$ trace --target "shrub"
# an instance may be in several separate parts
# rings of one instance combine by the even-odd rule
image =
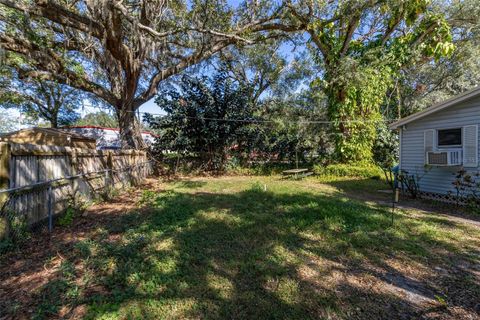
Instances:
[[[8,222],[6,218],[4,217],[0,217],[0,241],[8,237],[9,230],[8,226]]]
[[[429,173],[432,168],[431,166],[424,166],[421,170],[418,168],[415,169],[413,174],[408,171],[404,170],[400,170],[398,177],[398,181],[403,192],[407,191],[414,199],[420,196],[420,183],[423,178]]]
[[[402,170],[398,175],[398,180],[401,186],[401,189],[404,190],[408,191],[410,195],[413,199],[416,199],[419,195],[420,189],[418,176],[409,174],[409,172]]]
[[[397,134],[387,128],[385,124],[378,126],[377,131],[377,137],[374,144],[372,151],[373,151],[373,159],[377,166],[381,168],[384,174],[386,181],[390,186],[392,188],[394,188],[394,175],[392,169],[398,162],[399,156],[398,152],[399,148],[398,138]]]
[[[270,163],[260,163],[252,164],[246,167],[242,166],[229,165],[226,170],[226,173],[230,175],[242,175],[255,176],[274,175],[281,174],[283,171],[294,168],[296,166],[294,164],[286,163],[278,163],[272,162]],[[302,164],[298,166],[308,167],[308,164]]]
[[[68,205],[65,211],[58,219],[58,224],[61,226],[68,226],[72,225],[76,217],[82,214],[86,210],[89,205],[87,199],[81,196],[76,196],[71,194],[68,201]]]
[[[76,211],[73,207],[69,206],[64,213],[60,216],[58,220],[58,224],[61,226],[68,226],[72,224],[74,220],[75,214],[76,216]]]
[[[174,86],[166,87],[157,97],[156,102],[165,111],[167,115],[157,118],[146,116],[145,121],[154,129],[161,131],[160,135],[156,140],[152,152],[158,156],[164,155],[170,152],[175,152],[183,158],[189,155],[193,155],[201,160],[202,170],[215,172],[224,170],[228,152],[234,145],[238,145],[245,140],[245,130],[250,123],[244,119],[253,119],[258,106],[251,101],[249,84],[245,82],[233,82],[226,72],[221,72],[210,78],[197,78],[185,76]],[[222,120],[237,119],[241,121],[222,121]]]
[[[374,165],[370,164],[332,164],[324,166],[325,165],[314,165],[314,174],[322,176],[339,176],[365,178],[374,178],[379,179],[383,175],[382,170],[378,167]]]
[[[13,249],[14,245],[11,239],[5,238],[7,239],[0,239],[0,255],[1,255]]]
[[[480,207],[480,172],[474,173],[468,173],[466,170],[462,169],[455,174],[455,180],[452,184],[456,190],[455,198],[458,204],[463,201],[469,206],[473,209],[478,210]]]

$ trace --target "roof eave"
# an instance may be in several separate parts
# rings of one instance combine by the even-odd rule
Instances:
[[[462,102],[480,95],[480,87],[475,87],[477,88],[472,89],[461,94],[451,98],[445,101],[432,106],[422,111],[409,116],[399,120],[389,125],[389,128],[392,130],[398,129],[400,127],[414,121],[418,120],[436,112],[440,111],[456,104]]]

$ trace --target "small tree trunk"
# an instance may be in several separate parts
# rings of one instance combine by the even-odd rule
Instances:
[[[402,108],[402,98],[399,87],[398,85],[396,89],[397,93],[397,100],[398,98],[397,107],[397,119],[399,119],[401,118]]]
[[[135,116],[135,111],[132,104],[126,105],[117,108],[117,115],[119,124],[121,145],[122,149],[144,149],[146,146],[141,135],[140,123]]]
[[[345,102],[346,93],[342,87],[338,86],[334,86],[327,92],[328,102],[328,119],[332,121],[332,125],[330,129],[333,134],[335,141],[335,153],[334,155],[337,160],[341,162],[348,162],[349,160],[345,155],[343,149],[344,142],[348,140],[350,136],[348,128],[343,121],[345,121],[348,119],[342,113],[341,107]]]
[[[58,117],[57,115],[53,115],[50,121],[50,124],[51,128],[58,128]]]

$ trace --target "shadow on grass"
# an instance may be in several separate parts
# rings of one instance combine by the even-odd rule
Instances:
[[[387,291],[370,290],[345,279],[336,279],[331,276],[335,271],[372,276],[412,294],[414,298],[434,299],[443,293],[427,279],[421,282],[404,276],[385,261],[401,254],[420,264],[433,257],[448,259],[448,254],[458,250],[455,246],[430,232],[422,232],[420,223],[398,216],[395,228],[391,227],[388,212],[359,202],[343,200],[337,197],[309,193],[279,194],[263,191],[254,185],[252,189],[234,194],[208,193],[183,193],[171,191],[155,195],[149,203],[151,207],[148,214],[131,213],[104,227],[108,230],[103,236],[76,244],[75,258],[80,259],[91,272],[88,287],[103,287],[98,292],[85,290],[75,304],[89,306],[88,318],[131,318],[154,319],[160,318],[261,319],[380,318],[407,318],[420,317],[434,309],[421,309],[411,300]],[[461,280],[476,288],[461,300],[452,299],[448,302],[473,311],[480,292],[479,286],[466,273]],[[113,241],[107,237],[111,234],[120,234],[122,239]],[[196,184],[182,183],[188,188],[197,188]],[[438,277],[432,269],[431,278]]]
[[[203,181],[181,180],[177,180],[179,181],[174,181],[174,185],[179,188],[190,189],[197,189],[202,187],[207,183]]]
[[[367,179],[363,178],[353,179],[337,179],[329,181],[321,181],[324,183],[332,186],[338,189],[342,193],[346,195],[355,199],[368,200],[378,200],[389,201],[393,198],[391,193],[379,192],[381,190],[388,190],[389,186],[382,180],[373,178]]]
[[[385,203],[391,203],[394,195],[390,192],[381,192],[387,191],[389,187],[383,180],[375,179],[353,179],[340,180],[336,179],[331,181],[325,181],[324,183],[332,186],[338,189],[343,194],[355,199],[369,201],[381,201]],[[449,203],[425,199],[413,199],[407,194],[401,194],[399,205],[414,209],[432,213],[432,221],[437,216],[445,215],[452,217],[464,218],[478,224],[480,221],[480,214],[476,214],[474,209],[472,209],[467,206],[460,206],[453,203]],[[443,224],[449,224],[448,220],[443,219]],[[436,222],[440,223],[441,218]]]

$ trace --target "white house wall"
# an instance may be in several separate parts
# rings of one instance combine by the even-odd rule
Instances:
[[[414,121],[405,125],[401,131],[401,157],[400,161],[401,169],[420,177],[419,182],[420,190],[426,192],[431,192],[445,194],[456,191],[453,185],[455,178],[455,173],[459,171],[459,167],[431,167],[431,169],[426,169],[424,162],[424,131],[430,129],[460,128],[469,125],[478,125],[480,129],[480,98],[474,98],[428,116],[419,120]],[[468,168],[468,172],[476,173],[480,168]]]

